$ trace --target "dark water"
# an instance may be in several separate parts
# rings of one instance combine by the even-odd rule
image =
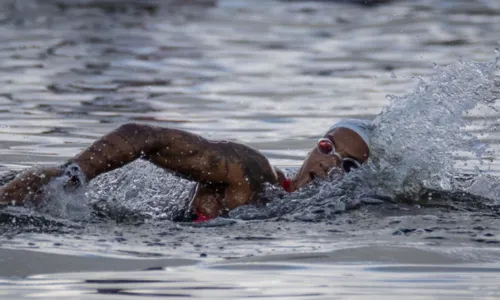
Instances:
[[[361,299],[374,298],[397,299],[401,297],[408,297],[414,299],[447,299],[496,298],[499,294],[497,275],[500,270],[498,266],[474,265],[437,265],[385,266],[377,265],[365,266],[342,264],[305,263],[299,260],[292,262],[236,262],[212,265],[203,265],[171,268],[138,272],[114,273],[110,272],[94,273],[76,273],[60,275],[41,275],[22,280],[2,280],[0,293],[10,290],[5,296],[10,297],[15,296],[41,298],[102,299],[139,299],[143,298],[164,299],[200,298],[205,299],[237,299],[250,298],[263,299],[267,298],[288,299]]]
[[[168,296],[176,297],[225,298],[262,297],[316,299],[381,297],[385,298],[498,298],[499,225],[498,108],[496,103],[498,75],[495,50],[498,46],[500,7],[496,0],[452,1],[441,0],[395,1],[374,6],[354,5],[343,2],[263,1],[115,1],[2,1],[0,32],[0,171],[19,170],[29,166],[60,164],[106,132],[126,122],[140,122],[189,130],[212,139],[238,140],[259,149],[274,163],[293,172],[318,137],[333,123],[347,116],[372,120],[378,125],[375,141],[379,151],[377,161],[339,183],[318,183],[292,196],[270,189],[268,196],[275,200],[267,207],[244,207],[233,212],[230,219],[220,219],[205,225],[172,222],[191,185],[142,162],[99,178],[78,195],[61,194],[43,209],[7,208],[0,211],[2,258],[0,296],[7,299],[35,297],[108,298]],[[71,274],[40,275],[23,279],[11,277],[63,272]],[[129,272],[169,266],[166,270]],[[103,274],[97,271],[130,271]],[[436,192],[417,193],[423,188]]]

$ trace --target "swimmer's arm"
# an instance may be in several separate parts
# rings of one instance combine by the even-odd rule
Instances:
[[[104,136],[95,142],[88,148],[68,162],[78,165],[86,177],[86,181],[90,181],[97,176],[121,167],[139,158],[150,161],[159,166],[195,181],[226,182],[227,178],[226,170],[227,156],[217,145],[193,133],[175,129],[133,123],[129,123],[122,126]]]
[[[192,202],[194,211],[210,217],[218,216],[223,209],[232,209],[240,205],[249,203],[262,189],[265,181],[276,185],[285,179],[283,172],[273,168],[260,152],[240,144],[229,142],[215,142],[207,140],[198,135],[180,130],[131,123],[124,125],[97,141],[71,161],[79,166],[89,181],[100,174],[110,171],[138,158],[142,158],[184,177],[202,184],[205,188],[196,193]]]
[[[7,184],[7,185],[0,187],[0,205],[23,205],[24,201],[27,196],[33,196],[30,198],[35,198],[41,191],[42,187],[50,182],[50,180],[63,174],[63,168],[59,167],[46,167],[44,168],[32,169],[23,173]]]
[[[244,181],[246,176],[252,176],[244,173],[245,166],[254,165],[256,161],[265,161],[252,158],[262,156],[258,151],[230,142],[216,142],[210,141],[198,135],[182,130],[132,123],[121,126],[104,136],[70,161],[78,165],[85,175],[88,181],[103,173],[116,169],[139,158],[142,158],[193,181],[215,184],[223,183],[228,184]],[[268,163],[257,166],[265,172],[273,173],[272,167]],[[277,183],[276,176],[266,176],[268,182]],[[278,174],[284,174],[279,170]]]
[[[121,167],[139,158],[143,158],[189,179],[200,182],[231,184],[237,182],[239,192],[241,183],[245,183],[245,174],[241,172],[243,166],[249,157],[228,150],[232,143],[215,143],[207,140],[195,134],[180,130],[139,124],[130,123],[121,126],[96,141],[88,148],[73,158],[64,167],[42,169],[32,174],[27,173],[4,187],[0,188],[0,202],[9,203],[14,200],[20,204],[27,195],[39,193],[43,186],[53,178],[62,175],[65,171],[66,166],[78,166],[83,174],[86,183],[99,175]],[[277,170],[278,179],[282,180],[284,176],[282,172]],[[273,179],[271,183],[275,184],[279,182]],[[246,153],[250,156],[254,153]]]
[[[189,156],[193,157],[193,153],[198,154],[203,150],[209,149],[209,142],[198,136],[184,131],[153,126],[130,123],[121,126],[100,138],[89,147],[60,167],[36,169],[27,171],[11,182],[0,188],[0,204],[16,204],[21,205],[27,197],[31,199],[42,191],[43,186],[49,183],[52,178],[63,175],[68,168],[77,167],[81,176],[77,176],[79,180],[87,182],[99,175],[121,167],[139,158],[152,160],[161,156],[164,161],[156,164],[174,171],[182,170],[185,175],[190,175],[189,163],[185,158]],[[193,170],[194,180],[199,179],[196,175],[201,170]],[[208,170],[210,166],[201,166]]]

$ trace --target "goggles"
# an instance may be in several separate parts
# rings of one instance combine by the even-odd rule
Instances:
[[[360,168],[361,164],[357,160],[347,157],[343,157],[337,152],[336,151],[335,147],[331,140],[326,138],[322,138],[318,141],[317,146],[319,152],[325,155],[330,155],[335,157],[339,160],[341,168],[347,173],[354,169]]]

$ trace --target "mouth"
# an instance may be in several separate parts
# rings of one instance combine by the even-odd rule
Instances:
[[[316,177],[316,176],[314,172],[310,172],[309,174],[311,181],[314,181]]]

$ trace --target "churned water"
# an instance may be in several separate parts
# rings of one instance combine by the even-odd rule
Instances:
[[[3,174],[36,165],[60,164],[105,133],[126,122],[140,122],[189,130],[212,139],[237,140],[259,149],[274,163],[292,174],[320,135],[333,123],[347,116],[372,120],[373,160],[344,178],[319,181],[290,195],[269,186],[264,196],[272,200],[268,205],[240,207],[228,216],[203,224],[180,223],[192,184],[140,160],[98,178],[77,193],[65,194],[57,182],[52,183],[53,195],[42,208],[8,207],[0,210],[0,277],[0,298],[79,298],[83,299],[165,297],[220,298],[272,297],[282,299],[381,298],[449,299],[490,298],[499,297],[499,207],[498,127],[499,57],[497,53],[500,11],[497,1],[449,1],[445,0],[383,1],[377,5],[357,5],[343,1],[159,1],[25,0],[2,2],[0,32],[0,170]]]

